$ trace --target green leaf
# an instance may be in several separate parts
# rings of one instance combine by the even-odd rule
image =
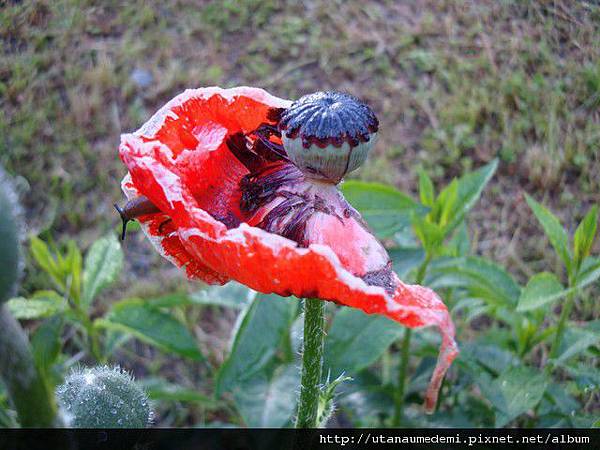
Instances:
[[[92,302],[101,291],[112,283],[118,278],[123,266],[123,253],[120,245],[115,236],[111,234],[96,241],[91,247],[87,253],[85,260],[83,302],[84,306],[90,306]]]
[[[454,218],[457,210],[458,192],[458,180],[454,179],[448,186],[441,191],[434,207],[432,213],[436,212],[437,214],[434,221],[443,229],[450,225]],[[449,233],[445,230],[444,236]]]
[[[598,206],[593,206],[581,222],[577,228],[574,235],[574,259],[578,268],[583,261],[590,253],[595,237],[597,229]]]
[[[419,169],[418,173],[419,181],[419,190],[420,200],[422,204],[428,207],[433,207],[435,199],[435,195],[433,183],[431,179],[428,175],[423,169]]]
[[[384,317],[373,315],[368,315],[359,310],[350,308],[342,308],[336,313],[331,327],[327,334],[324,355],[324,378],[330,373],[332,378],[344,373],[352,375],[376,361],[385,351],[389,346],[403,335],[404,327]]]
[[[521,294],[517,308],[517,311],[527,311],[539,308],[565,295],[566,291],[563,286],[554,274],[546,272],[542,272],[531,277]]]
[[[494,174],[497,168],[498,160],[494,160],[474,171],[466,174],[457,180],[457,191],[455,200],[451,198],[452,202],[452,209],[445,214],[447,224],[444,229],[446,235],[453,231],[460,223],[464,218],[466,214],[476,203],[479,199],[483,190]]]
[[[42,372],[46,373],[50,367],[56,360],[60,353],[61,345],[61,335],[64,325],[64,321],[63,317],[59,315],[55,315],[42,323],[33,334],[31,338],[32,352],[37,366]]]
[[[542,398],[546,388],[548,381],[544,374],[527,367],[520,366],[511,368],[504,372],[491,383],[485,377],[479,378],[478,383],[480,388],[486,397],[496,407],[496,427],[502,427],[520,415],[530,410],[536,406]]]
[[[275,295],[267,295],[259,294],[256,298],[240,316],[233,335],[233,342],[229,356],[220,369],[217,380],[217,395],[231,390],[237,385],[261,372],[273,361],[284,338],[288,338],[288,332],[297,310],[297,301]]]
[[[195,339],[184,325],[170,315],[140,299],[128,299],[113,304],[111,309],[104,319],[97,319],[94,324],[103,328],[117,330],[131,334],[142,341],[168,352],[172,352],[196,360],[202,360],[203,356],[199,350]]]
[[[358,210],[376,234],[381,238],[389,237],[398,231],[410,225],[412,212],[416,210],[422,211],[422,207],[415,201],[405,194],[389,186],[352,180],[345,182],[342,186],[342,190],[347,201]]]
[[[181,306],[187,306],[192,305],[197,303],[188,294],[179,292],[169,294],[159,297],[146,299],[148,305],[158,308],[173,308]]]
[[[30,250],[33,257],[42,270],[48,274],[60,290],[64,290],[65,287],[61,272],[57,262],[51,253],[47,244],[35,236],[31,238],[30,245]]]
[[[352,425],[356,427],[382,427],[382,417],[392,417],[394,410],[394,394],[392,386],[383,384],[381,380],[371,371],[365,370],[354,376],[352,381],[345,384],[338,397],[337,401],[345,413],[351,421]]]
[[[591,346],[596,345],[600,340],[600,333],[597,325],[600,324],[600,321],[595,321],[587,324],[584,327],[580,326],[576,328],[567,328],[563,337],[559,351],[559,355],[556,360],[561,363],[584,351]],[[594,325],[596,325],[596,329],[594,329]]]
[[[291,420],[296,410],[297,392],[300,381],[300,373],[297,364],[288,364],[277,368],[270,377],[265,371],[259,373],[239,384],[235,385],[232,392],[234,401],[246,425],[250,427],[263,427],[278,428],[286,426]]]
[[[405,279],[409,272],[419,266],[425,260],[425,251],[421,248],[413,248],[404,247],[400,248],[393,248],[388,251],[390,257],[393,263],[393,270],[401,279]]]
[[[62,264],[62,272],[67,278],[67,285],[70,286],[69,293],[71,297],[76,301],[80,299],[81,287],[82,255],[76,244],[73,240],[70,240],[67,245],[67,254]]]
[[[436,260],[430,264],[429,273],[425,284],[435,289],[459,287],[466,289],[470,297],[481,299],[490,304],[507,306],[516,305],[522,290],[511,276],[501,267],[490,261],[480,257],[462,257],[460,258],[445,258]]]
[[[6,303],[9,310],[16,319],[27,320],[49,317],[61,312],[65,309],[66,302],[59,294],[54,291],[37,291],[31,299],[26,299],[21,297],[13,298]]]
[[[453,256],[457,257],[466,256],[471,253],[471,244],[466,223],[463,220],[452,237],[447,243],[445,247],[445,253],[449,256]]]
[[[461,345],[461,350],[457,362],[460,366],[464,365],[467,370],[475,374],[480,374],[483,368],[497,375],[519,362],[518,357],[509,351],[498,345],[489,344],[480,340],[473,342],[469,342]]]
[[[255,299],[256,292],[237,282],[230,282],[223,286],[212,286],[206,289],[193,293],[190,296],[196,304],[212,305],[219,306],[228,307],[236,309],[242,309]]]
[[[443,243],[444,237],[444,231],[440,226],[431,222],[426,218],[413,213],[412,219],[412,223],[415,234],[426,250],[433,251],[439,247]]]
[[[568,237],[562,225],[556,216],[553,215],[550,211],[527,194],[525,194],[526,200],[550,241],[553,247],[565,265],[569,274],[571,273],[572,260],[568,245]]]
[[[538,308],[572,293],[579,291],[600,278],[600,260],[588,257],[584,260],[575,284],[572,288],[565,289],[554,275],[546,272],[537,274],[530,279],[519,302],[518,311],[526,311]]]
[[[582,288],[596,281],[600,276],[600,258],[587,257],[583,262],[576,279],[575,285],[580,288]]]
[[[181,402],[196,403],[211,408],[216,406],[216,402],[212,398],[197,391],[197,390],[171,383],[161,378],[154,377],[138,380],[138,384],[142,386],[148,397],[152,400],[177,401]]]

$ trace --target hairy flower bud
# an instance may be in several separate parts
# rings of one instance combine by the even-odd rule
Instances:
[[[0,208],[2,215],[0,223],[0,303],[4,302],[15,294],[17,284],[22,264],[20,253],[18,213],[17,197],[8,176],[0,166]]]
[[[358,168],[365,160],[377,137],[378,121],[370,107],[351,95],[335,92],[318,92],[301,97],[282,113],[278,127],[282,134],[282,141],[285,149],[292,162],[309,177],[337,183],[348,173]]]
[[[80,428],[140,428],[145,427],[150,423],[152,414],[147,396],[128,373],[117,367],[98,366],[98,367],[75,370],[68,376],[63,384],[58,387],[56,393],[66,424],[71,427]]]

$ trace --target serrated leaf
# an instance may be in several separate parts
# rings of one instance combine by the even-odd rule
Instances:
[[[256,298],[243,313],[236,328],[230,353],[227,359],[221,367],[217,380],[217,395],[231,390],[237,385],[263,371],[273,360],[277,353],[283,338],[288,338],[288,332],[297,310],[297,301],[275,295],[269,295],[259,294]]]
[[[230,282],[223,286],[212,286],[206,289],[190,294],[191,299],[197,304],[201,304],[228,307],[236,309],[242,309],[256,298],[256,292],[241,284],[236,282]]]
[[[111,234],[96,241],[91,247],[87,253],[85,260],[83,293],[82,300],[84,306],[88,307],[100,292],[107,287],[117,279],[123,267],[123,253],[120,245],[115,236]]]
[[[388,251],[390,257],[393,263],[393,270],[401,279],[405,280],[409,272],[419,266],[425,260],[425,251],[421,248],[410,248],[405,247],[401,248],[393,248]]]
[[[447,258],[439,259],[430,264],[428,277],[425,284],[435,289],[458,287],[466,289],[470,297],[481,299],[495,306],[503,305],[507,306],[516,305],[522,290],[509,273],[497,264],[480,257],[462,257],[460,258]]]
[[[199,392],[195,389],[188,388],[183,386],[171,383],[161,378],[154,377],[142,379],[138,381],[150,399],[155,400],[176,401],[201,404],[206,407],[213,407],[217,404],[212,398]]]
[[[594,282],[600,278],[600,258],[587,257],[583,262],[576,280],[576,286],[582,288]]]
[[[142,341],[168,352],[172,352],[196,360],[202,360],[203,356],[198,348],[196,340],[183,324],[170,315],[140,299],[128,299],[113,304],[111,309],[105,318],[96,320],[94,325],[108,329],[112,329],[131,334]]]
[[[455,179],[441,191],[436,202],[436,207],[434,207],[434,212],[437,208],[439,212],[439,217],[436,217],[436,223],[438,223],[441,228],[445,229],[454,218],[456,211],[460,208],[457,208],[458,194],[458,180]],[[448,234],[446,231],[444,235]]]
[[[525,311],[535,309],[551,302],[555,301],[572,293],[579,291],[600,278],[600,261],[594,258],[588,258],[584,261],[579,274],[573,287],[565,289],[560,285],[561,290],[556,283],[560,284],[553,274],[543,273],[535,275],[528,283],[529,288],[528,298],[519,301],[518,311]]]
[[[443,243],[444,237],[444,231],[438,224],[431,222],[426,218],[413,213],[411,220],[414,232],[417,237],[425,249],[431,251],[435,250]]]
[[[542,398],[546,388],[548,381],[544,374],[527,367],[519,366],[521,367],[513,367],[504,372],[491,383],[484,377],[478,381],[479,386],[486,397],[496,408],[496,427],[502,427],[520,415],[530,410],[536,406]]]
[[[385,351],[389,346],[403,335],[405,329],[396,323],[384,317],[373,315],[368,315],[359,310],[348,308],[342,308],[336,314],[326,338],[324,356],[324,378],[329,372],[333,378],[343,373],[351,376],[376,361]]]
[[[65,290],[64,281],[61,276],[61,272],[57,262],[51,253],[47,244],[37,237],[33,236],[30,241],[30,251],[34,259],[40,267],[45,272],[50,276],[52,280],[60,290]]]
[[[563,286],[554,274],[546,272],[542,272],[531,277],[520,295],[517,311],[527,311],[539,308],[565,295],[566,291]]]
[[[598,325],[599,321],[586,324],[584,327],[570,328],[566,328],[561,344],[557,361],[561,363],[584,351],[591,346],[596,345],[600,340],[600,331],[593,329],[593,324]]]
[[[418,170],[419,184],[419,192],[420,200],[422,204],[428,207],[433,207],[435,199],[435,195],[433,183],[431,179],[426,172],[422,169]]]
[[[32,352],[38,368],[45,373],[48,369],[56,360],[60,353],[61,345],[60,339],[64,324],[64,318],[59,315],[55,315],[42,323],[32,335],[31,340]]]
[[[15,318],[23,320],[29,320],[49,317],[63,311],[65,307],[65,300],[54,291],[37,291],[31,299],[26,299],[22,297],[13,298],[6,303],[9,310]]]
[[[177,292],[154,298],[150,298],[146,300],[149,305],[154,307],[161,308],[174,308],[180,306],[187,306],[197,304],[191,297],[191,296],[185,293],[177,293]]]
[[[568,237],[562,225],[556,216],[546,208],[531,197],[525,193],[526,200],[543,229],[551,244],[565,265],[569,273],[571,273],[572,260],[568,245]]]
[[[455,200],[452,201],[452,209],[446,213],[446,219],[447,225],[443,228],[446,236],[456,228],[479,199],[485,187],[491,179],[497,168],[498,160],[494,159],[489,163],[472,172],[467,173],[457,180],[457,190]]]
[[[244,421],[250,427],[263,427],[278,428],[287,425],[291,420],[296,410],[300,373],[299,368],[294,364],[288,364],[277,368],[272,375],[262,371],[234,386],[232,391],[234,402]]]
[[[381,380],[371,371],[365,370],[353,377],[353,380],[345,384],[338,397],[338,402],[348,416],[352,421],[353,426],[360,427],[382,427],[381,417],[392,417],[394,409],[394,396],[393,387],[389,385],[383,385]]]
[[[497,375],[512,366],[518,363],[518,358],[514,354],[498,345],[489,344],[479,341],[467,343],[461,346],[461,352],[457,361],[458,364],[466,364],[467,369],[478,374],[484,368]],[[478,366],[473,366],[474,362]]]
[[[574,235],[574,259],[578,267],[580,266],[583,261],[590,253],[596,235],[598,210],[597,206],[593,206],[581,222],[577,228]]]
[[[342,190],[347,201],[358,210],[376,234],[381,238],[391,237],[395,233],[410,225],[412,212],[416,210],[423,212],[422,206],[407,195],[389,186],[377,183],[372,183],[352,180],[345,182],[342,186]]]
[[[67,284],[69,287],[69,293],[71,297],[77,301],[79,300],[81,292],[81,286],[82,256],[76,244],[72,239],[67,244],[67,253],[62,264],[62,271],[67,278]]]

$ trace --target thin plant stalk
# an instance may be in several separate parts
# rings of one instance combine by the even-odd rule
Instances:
[[[318,426],[318,414],[320,395],[320,385],[322,374],[323,353],[324,345],[324,302],[318,299],[304,299],[304,337],[301,380],[299,403],[296,424],[296,428],[314,428]]]
[[[47,427],[60,426],[61,424],[56,414],[56,406],[53,393],[49,385],[41,374],[36,366],[27,338],[22,328],[9,312],[5,305],[0,305],[0,375],[6,386],[10,398],[17,412],[21,427]]]
[[[549,355],[550,363],[548,366],[550,371],[553,367],[552,360],[554,360],[558,355],[564,334],[565,328],[567,322],[574,305],[575,296],[575,292],[573,292],[566,297],[566,298],[562,308],[554,338],[550,351]]]
[[[398,385],[395,394],[395,404],[393,420],[393,426],[399,426],[401,422],[405,396],[406,381],[410,356],[410,346],[412,334],[412,330],[406,327],[401,345],[400,356],[400,362],[398,376]],[[415,280],[415,284],[422,284],[426,274],[427,268],[431,260],[431,254],[428,252],[423,262],[419,267]]]

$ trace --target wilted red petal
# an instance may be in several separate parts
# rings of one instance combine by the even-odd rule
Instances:
[[[287,106],[288,102],[271,96],[261,89],[243,88],[227,90],[210,88],[188,91],[168,103],[138,133],[122,136],[120,153],[131,174],[123,181],[123,188],[129,198],[145,195],[162,213],[139,217],[143,228],[159,251],[178,266],[184,265],[189,276],[215,284],[234,279],[260,292],[318,298],[361,309],[366,312],[382,314],[409,327],[438,326],[442,336],[441,352],[426,397],[426,409],[433,410],[443,376],[457,353],[453,325],[446,307],[433,291],[424,287],[404,284],[387,268],[389,259],[381,244],[365,229],[358,214],[346,204],[338,190],[326,194],[327,205],[338,210],[335,215],[319,214],[312,215],[306,225],[306,248],[300,247],[295,241],[247,224],[240,210],[239,181],[248,171],[226,147],[225,138],[239,131],[249,132],[268,120],[268,110]],[[173,222],[160,227],[165,218],[170,218]],[[384,279],[380,282],[375,279],[381,275]]]

